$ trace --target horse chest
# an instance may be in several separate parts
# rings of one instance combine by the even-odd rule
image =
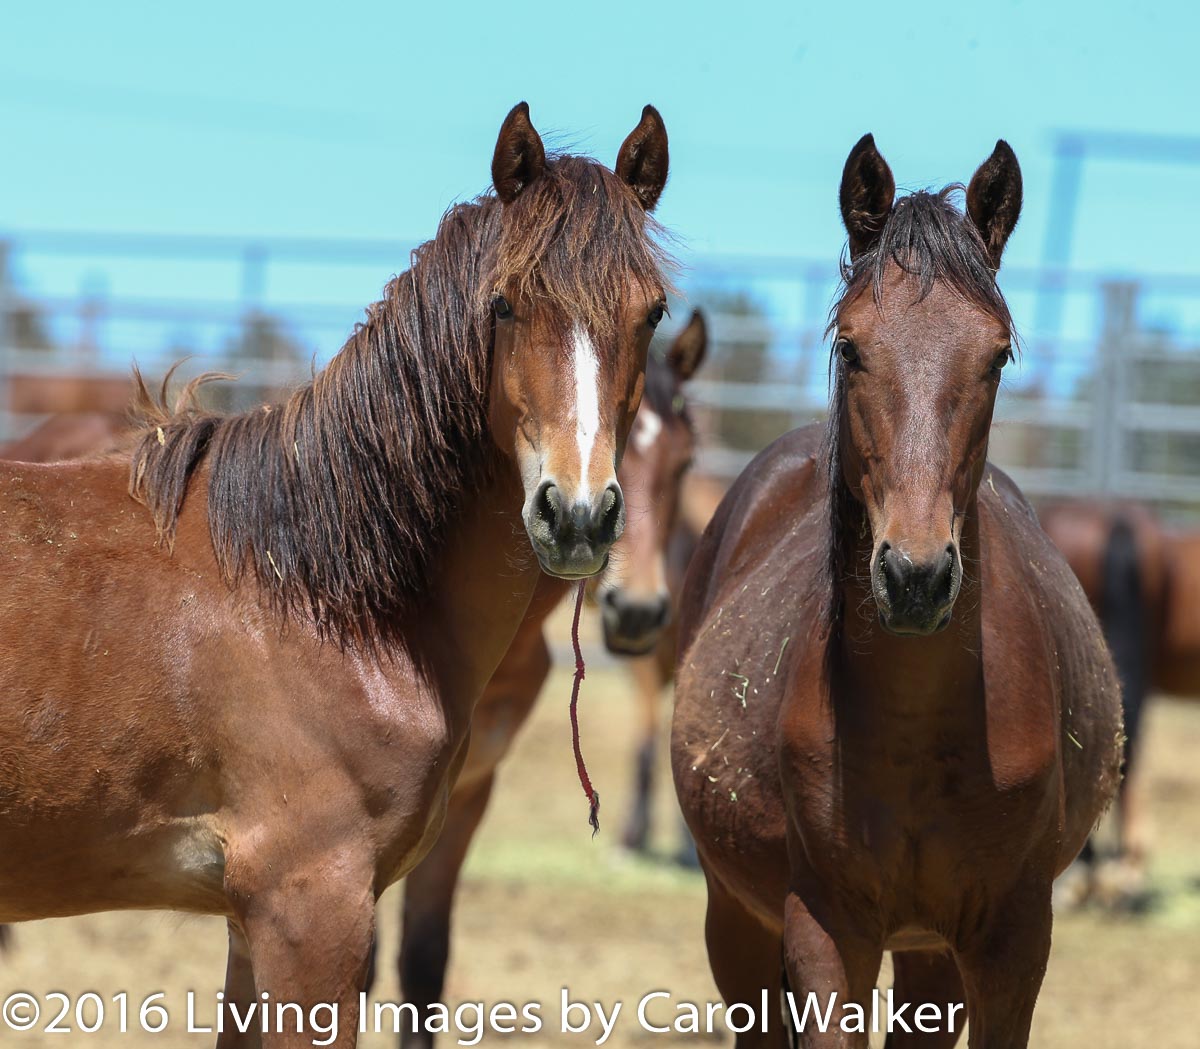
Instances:
[[[938,730],[921,726],[919,717],[905,726],[882,718],[874,721],[841,723],[835,732],[832,719],[784,741],[784,788],[797,833],[804,842],[806,859],[828,891],[875,900],[881,911],[899,921],[931,921],[929,902],[957,899],[1008,863],[1015,869],[1024,861],[1025,849],[1010,847],[1013,841],[1037,841],[1054,822],[1044,819],[1055,795],[1053,763],[1015,786],[998,781],[989,754],[986,733],[967,724],[942,724]]]

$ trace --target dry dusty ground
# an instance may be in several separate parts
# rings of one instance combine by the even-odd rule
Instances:
[[[664,988],[678,1001],[715,999],[702,942],[703,888],[700,877],[679,873],[665,864],[624,859],[613,849],[627,794],[632,706],[621,671],[596,668],[583,688],[584,748],[605,798],[603,831],[591,841],[570,752],[566,706],[570,680],[557,672],[503,777],[463,882],[449,988],[454,1000],[542,1000],[546,1029],[533,1040],[541,1044],[591,1045],[598,1034],[567,1036],[557,1032],[560,988],[568,986],[576,998],[627,1003],[608,1046],[732,1044],[727,1036],[704,1040],[645,1033],[633,1017],[634,1003],[649,990]],[[1155,703],[1148,728],[1149,806],[1153,822],[1155,907],[1146,917],[1115,919],[1094,913],[1059,919],[1050,970],[1035,1023],[1033,1045],[1058,1049],[1193,1049],[1200,1042],[1194,1013],[1200,970],[1200,707],[1162,702]],[[4,1046],[88,1047],[211,1046],[212,1036],[183,1033],[181,1022],[186,991],[196,991],[210,1013],[224,970],[224,931],[222,922],[155,914],[113,914],[25,925],[16,930],[15,952],[0,962],[0,990],[98,992],[106,998],[125,990],[135,1002],[154,991],[165,990],[176,1021],[165,1035],[119,1034],[110,1023],[97,1034],[0,1034]],[[398,998],[397,976],[387,960],[396,952],[399,893],[393,888],[381,903],[383,975],[375,993],[386,1001]],[[674,847],[667,778],[662,776],[660,848]],[[360,1045],[394,1045],[390,1037],[364,1036]]]

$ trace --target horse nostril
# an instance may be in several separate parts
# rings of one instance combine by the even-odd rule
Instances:
[[[904,566],[901,559],[886,541],[881,544],[879,558],[879,565],[887,591],[890,600],[895,601],[899,595],[903,593],[905,585],[904,574]]]
[[[608,544],[615,542],[623,533],[625,518],[623,495],[619,484],[612,482],[607,486],[601,501],[601,509],[596,538],[598,542]]]
[[[935,569],[932,588],[937,599],[944,603],[949,601],[953,590],[954,581],[955,549],[953,543],[947,545]]]
[[[543,523],[550,536],[558,535],[562,518],[562,507],[561,496],[556,485],[550,481],[544,481],[536,491],[532,508],[534,517]]]

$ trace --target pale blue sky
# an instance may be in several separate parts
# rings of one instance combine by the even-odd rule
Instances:
[[[835,189],[845,154],[861,133],[871,130],[903,187],[966,179],[1001,135],[1011,141],[1024,167],[1027,207],[1008,259],[1031,264],[1040,258],[1049,192],[1052,131],[1064,127],[1200,135],[1200,13],[1187,0],[1141,5],[1001,1],[985,4],[761,3],[498,4],[374,2],[312,3],[10,3],[0,38],[0,235],[34,228],[425,239],[448,204],[485,189],[495,132],[511,104],[528,99],[536,126],[609,162],[646,101],[659,106],[671,136],[672,174],[659,217],[681,237],[682,252],[760,253],[835,258],[842,244]],[[1072,261],[1113,272],[1200,272],[1200,168],[1123,162],[1087,167]]]

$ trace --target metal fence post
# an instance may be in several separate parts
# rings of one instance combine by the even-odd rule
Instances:
[[[1132,399],[1127,384],[1128,371],[1126,359],[1130,350],[1134,330],[1138,284],[1127,281],[1110,281],[1101,285],[1102,315],[1100,338],[1098,342],[1091,421],[1091,475],[1095,492],[1121,494],[1123,474],[1128,462],[1129,419],[1122,406]]]
[[[12,268],[12,242],[0,239],[0,442],[7,441],[12,437],[10,415],[9,376],[12,369],[12,353],[14,341],[11,317],[15,296]]]

